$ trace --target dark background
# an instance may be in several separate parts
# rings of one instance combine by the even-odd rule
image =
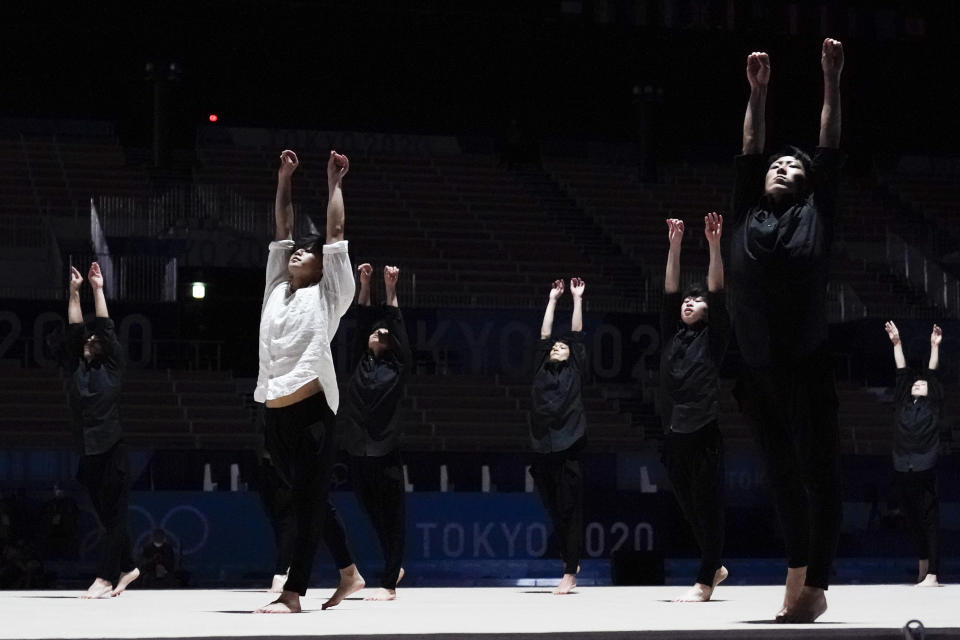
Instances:
[[[960,8],[956,2],[689,0],[478,0],[220,1],[153,1],[118,3],[5,2],[0,10],[0,35],[5,53],[0,69],[3,92],[0,116],[81,117],[114,121],[126,146],[149,146],[153,89],[144,72],[148,60],[164,71],[176,62],[179,79],[169,87],[171,135],[176,146],[189,147],[209,113],[218,113],[221,125],[234,125],[502,136],[512,118],[529,138],[569,137],[631,139],[637,127],[633,86],[652,88],[660,154],[667,157],[700,154],[727,156],[738,147],[746,91],[744,56],[752,50],[768,50],[773,61],[769,134],[771,146],[787,140],[814,145],[820,104],[819,46],[826,34],[844,40],[847,58],[844,74],[844,146],[864,151],[952,153],[958,145],[957,90],[952,45],[960,31]]]

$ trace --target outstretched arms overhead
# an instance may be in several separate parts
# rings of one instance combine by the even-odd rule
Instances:
[[[897,369],[902,369],[906,368],[906,361],[899,333],[898,329],[893,321],[887,321],[884,327],[893,345],[894,357]]]
[[[555,310],[558,299],[564,290],[564,285],[563,280],[558,279],[553,282],[549,293],[548,302],[543,317],[540,334],[541,339],[547,339],[551,337],[553,325]]]
[[[704,217],[705,228],[704,232],[709,248],[709,263],[707,277],[708,292],[715,293],[724,289],[724,274],[720,243],[723,225],[723,216],[712,211]]]
[[[746,71],[747,78],[750,85],[750,94],[745,112],[743,128],[742,154],[758,154],[763,152],[765,144],[765,109],[771,70],[768,53],[763,52],[753,52],[747,56]]]
[[[373,269],[369,263],[363,263],[357,267],[359,277],[360,287],[358,297],[358,305],[363,306],[371,306],[371,290],[370,281]]]
[[[385,266],[383,274],[384,279],[386,303],[389,306],[398,307],[398,301],[396,288],[400,272],[399,268],[395,266]]]
[[[680,283],[680,255],[683,236],[685,229],[683,220],[672,218],[667,220],[669,248],[665,272],[664,288],[664,292],[668,294],[678,292]]]
[[[928,367],[931,370],[935,370],[938,368],[939,360],[939,347],[942,340],[942,330],[938,325],[934,324],[931,332],[930,341],[931,346],[930,351],[930,355]]]
[[[280,166],[278,170],[278,182],[275,200],[275,241],[293,239],[293,231],[294,215],[292,201],[292,190],[291,179],[293,174],[299,166],[299,161],[295,153],[290,150],[284,150],[280,156]]]
[[[570,290],[573,300],[573,308],[571,320],[571,331],[580,333],[583,329],[582,300],[586,285],[584,281],[578,277],[575,277],[570,280]]]
[[[349,160],[346,156],[331,150],[327,165],[327,176],[329,193],[327,209],[326,234],[326,243],[329,244],[343,240],[344,236],[345,209],[341,183],[343,178],[349,170]]]
[[[68,324],[75,324],[83,323],[82,311],[79,292],[83,282],[83,278],[79,272],[75,267],[71,266],[70,269],[69,290],[68,305]]]
[[[841,42],[831,38],[826,38],[822,44],[821,61],[824,84],[824,96],[820,122],[819,147],[839,148],[841,134],[841,106],[839,82],[844,63],[844,54]]]
[[[92,262],[88,274],[88,280],[92,287],[95,310],[95,316],[99,318],[108,318],[109,316],[104,291],[104,282],[98,262]]]

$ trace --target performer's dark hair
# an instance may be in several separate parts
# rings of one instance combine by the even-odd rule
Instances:
[[[689,285],[683,292],[680,300],[685,300],[688,298],[702,298],[706,300],[707,291],[702,284],[697,283]]]

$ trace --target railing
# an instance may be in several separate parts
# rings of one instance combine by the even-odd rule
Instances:
[[[895,234],[886,231],[886,260],[893,272],[924,292],[929,302],[943,309],[946,317],[960,317],[960,280],[944,271],[934,262],[928,259],[922,252],[908,244]]]

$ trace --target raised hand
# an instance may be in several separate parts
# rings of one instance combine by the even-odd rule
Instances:
[[[889,338],[894,345],[900,344],[900,338],[898,329],[893,321],[887,321],[884,326]]]
[[[364,263],[359,265],[358,265],[357,269],[359,276],[360,283],[363,285],[369,284],[373,269],[369,263]]]
[[[346,155],[338,154],[335,150],[331,150],[327,165],[327,169],[328,185],[333,186],[337,186],[349,170],[349,160]]]
[[[552,287],[549,293],[549,299],[552,301],[556,301],[564,291],[564,284],[563,280],[558,279],[552,283]]]
[[[942,341],[942,329],[938,325],[934,324],[932,330],[930,338],[931,347],[932,346],[938,347]]]
[[[582,298],[585,290],[585,281],[577,277],[575,277],[570,279],[570,290],[571,294],[575,299]]]
[[[769,84],[771,68],[768,54],[764,52],[753,52],[747,56],[746,73],[748,81],[752,89],[761,88],[766,88]]]
[[[281,178],[289,178],[299,166],[299,161],[297,155],[292,150],[284,150],[280,156],[280,166],[278,170],[278,176]]]
[[[94,261],[91,264],[87,278],[91,285],[95,289],[102,289],[104,285],[102,274],[98,263]]]
[[[679,248],[682,240],[685,229],[683,220],[672,218],[666,220],[668,227],[668,240],[671,248]]]
[[[77,269],[71,265],[70,270],[69,289],[71,293],[76,293],[81,288],[83,281],[83,277]]]
[[[394,289],[397,283],[400,271],[399,267],[393,266],[385,266],[383,271],[384,283],[387,289]]]
[[[722,235],[723,216],[714,212],[709,212],[704,218],[705,227],[704,231],[707,242],[711,245],[715,245],[719,243]]]
[[[823,41],[821,59],[821,65],[824,75],[834,78],[839,78],[844,64],[844,54],[842,44],[840,41],[831,38],[827,38]]]

